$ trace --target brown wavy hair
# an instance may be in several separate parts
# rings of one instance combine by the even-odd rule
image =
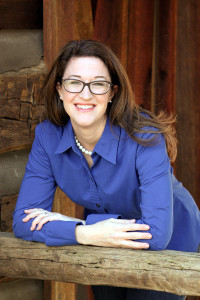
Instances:
[[[120,62],[113,52],[103,43],[93,40],[75,40],[69,42],[62,48],[53,64],[51,69],[45,80],[41,93],[41,98],[47,102],[47,112],[49,120],[56,125],[63,126],[68,122],[69,117],[66,112],[63,105],[63,101],[61,101],[58,93],[56,87],[59,82],[61,86],[64,72],[69,61],[73,57],[95,57],[99,58],[104,62],[110,73],[112,84],[119,86],[117,91],[112,99],[112,104],[109,104],[107,108],[107,114],[112,124],[121,126],[133,140],[140,144],[147,146],[151,146],[158,133],[162,133],[164,135],[167,147],[168,154],[172,162],[175,160],[177,152],[177,142],[174,125],[175,119],[172,115],[168,116],[165,112],[160,112],[158,116],[140,107],[136,104],[130,82],[126,73]],[[150,140],[142,139],[137,136],[142,133],[154,133],[154,137]]]

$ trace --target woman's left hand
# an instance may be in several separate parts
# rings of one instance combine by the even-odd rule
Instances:
[[[85,221],[80,219],[69,217],[65,215],[59,214],[61,213],[52,212],[39,208],[35,208],[33,209],[28,209],[24,211],[27,215],[22,221],[24,222],[28,222],[29,220],[34,219],[31,226],[30,230],[32,231],[36,229],[36,230],[41,230],[41,229],[45,223],[52,221],[58,220],[65,221],[72,221],[81,222],[85,225]],[[36,228],[37,225],[37,229]]]

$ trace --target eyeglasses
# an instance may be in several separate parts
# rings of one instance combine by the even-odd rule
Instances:
[[[94,94],[99,95],[106,94],[113,85],[111,82],[105,81],[94,81],[87,83],[84,82],[80,80],[72,79],[63,79],[62,82],[65,90],[71,93],[78,93],[82,92],[85,86],[88,86],[90,92]]]

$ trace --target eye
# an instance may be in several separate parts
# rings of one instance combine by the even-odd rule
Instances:
[[[92,86],[100,87],[104,87],[108,85],[108,83],[103,81],[99,81],[97,82],[98,81],[94,82],[93,81]]]
[[[75,86],[82,85],[82,84],[80,81],[76,80],[68,80],[68,84],[73,85],[77,85]]]

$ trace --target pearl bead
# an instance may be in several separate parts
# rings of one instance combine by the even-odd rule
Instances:
[[[92,151],[86,150],[80,143],[76,137],[75,135],[75,139],[77,146],[82,152],[91,156],[92,155]]]

